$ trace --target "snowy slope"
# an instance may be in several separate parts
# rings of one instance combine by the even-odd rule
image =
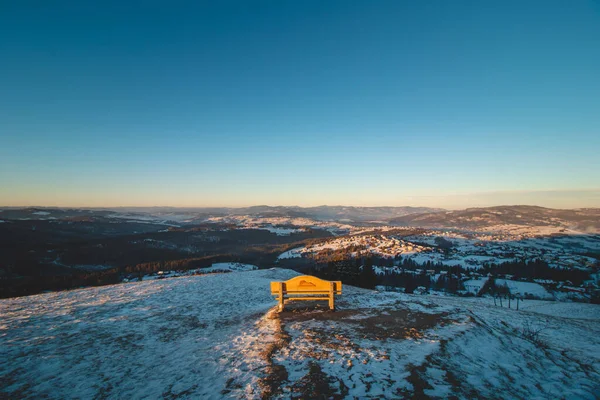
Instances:
[[[231,339],[245,326],[260,318],[274,304],[268,288],[271,280],[284,280],[293,277],[295,273],[287,270],[262,270],[257,271],[139,282],[0,300],[0,313],[0,393],[13,397],[36,398],[47,396],[58,399],[115,396],[121,398],[156,398],[181,394],[198,398],[219,398],[226,383],[224,372],[229,370],[232,361],[222,357],[232,344]]]
[[[501,279],[496,279],[496,285],[506,285],[510,289],[510,293],[514,295],[525,296],[529,295],[534,296],[539,299],[553,299],[553,296],[541,285],[536,283],[528,282],[524,282],[511,280]]]
[[[401,293],[377,292],[345,286],[336,312],[297,308],[277,315],[268,289],[270,280],[285,280],[297,274],[293,271],[274,269],[141,282],[0,300],[0,398],[212,398],[314,398],[318,393],[337,398],[407,398],[539,398],[593,398],[600,390],[600,306],[586,304],[574,319],[561,316],[572,313],[549,302],[524,302],[525,310],[517,311],[493,306],[485,299],[406,295]],[[538,338],[527,338],[527,331],[543,328]]]

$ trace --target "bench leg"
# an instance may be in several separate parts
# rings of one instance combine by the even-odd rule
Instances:
[[[283,284],[281,281],[279,284],[279,299],[278,297],[279,303],[279,312],[282,312],[284,309],[284,299]]]
[[[329,297],[329,306],[330,310],[335,310],[334,297],[334,283],[332,282],[330,282]]]

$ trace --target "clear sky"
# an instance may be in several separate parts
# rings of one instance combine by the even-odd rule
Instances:
[[[422,205],[454,208],[499,204],[534,204],[557,207],[600,206],[600,4],[599,0],[379,1],[144,1],[39,1],[0,2],[0,205],[116,206],[121,205],[221,206],[269,205]]]

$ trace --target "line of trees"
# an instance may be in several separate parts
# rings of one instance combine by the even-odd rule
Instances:
[[[447,271],[452,268],[439,264],[427,263],[423,265],[418,264],[408,258],[401,263],[403,271],[397,271],[386,269],[383,273],[377,274],[373,268],[376,258],[367,257],[334,261],[330,261],[325,264],[317,264],[307,270],[306,273],[328,280],[340,280],[349,285],[372,289],[379,285],[390,287],[403,287],[406,293],[412,293],[417,288],[421,286],[426,288],[454,293],[461,289],[460,276],[452,273],[441,274],[436,280],[430,275],[423,273],[415,273],[414,270],[427,267],[433,270],[438,269]]]
[[[40,276],[26,276],[4,277],[0,278],[0,298],[14,297],[34,294],[46,291],[57,291],[81,287],[98,286],[119,283],[123,277],[132,275],[140,277],[147,274],[155,273],[162,270],[186,270],[209,267],[214,263],[230,261],[236,257],[228,254],[164,261],[149,262],[121,267],[111,268],[100,271],[74,271],[68,274]]]
[[[511,275],[517,279],[524,279],[528,280],[539,279],[544,279],[556,281],[569,281],[576,285],[580,285],[586,280],[590,279],[590,270],[586,269],[567,268],[555,268],[550,266],[546,261],[538,259],[525,261],[525,260],[505,262],[497,264],[495,263],[484,264],[480,269],[470,269],[470,271],[474,271],[479,273],[497,275]]]
[[[39,293],[46,291],[56,291],[76,288],[80,287],[99,286],[113,284],[120,282],[120,272],[118,268],[113,268],[108,270],[89,272],[85,272],[69,275],[27,276],[4,278],[0,278],[0,298],[12,297],[29,295]]]
[[[342,258],[339,253],[334,253],[336,258],[325,263],[315,262],[312,267],[301,271],[328,280],[340,280],[350,285],[368,288],[373,288],[378,285],[394,288],[404,288],[406,293],[412,293],[416,288],[421,286],[429,290],[436,290],[456,293],[464,288],[461,282],[464,275],[475,273],[482,275],[500,276],[512,275],[513,279],[532,281],[536,279],[545,279],[557,282],[569,281],[575,285],[580,285],[586,280],[590,279],[590,270],[580,269],[565,269],[551,267],[546,261],[538,259],[526,261],[513,261],[496,264],[492,263],[485,264],[480,268],[464,268],[460,266],[448,266],[441,263],[435,263],[430,261],[420,264],[411,259],[395,260],[376,256],[370,257]],[[372,265],[389,266],[398,265],[398,271],[388,268],[378,274],[374,272]],[[502,293],[503,287],[495,288],[485,287],[485,292]],[[425,271],[433,271],[435,275]]]

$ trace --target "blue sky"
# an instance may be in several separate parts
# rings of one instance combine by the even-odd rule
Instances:
[[[117,205],[232,206],[267,204],[427,205],[453,208],[499,204],[536,204],[557,207],[600,206],[600,1],[278,1],[177,2],[5,2],[0,7],[0,205],[113,206]]]

